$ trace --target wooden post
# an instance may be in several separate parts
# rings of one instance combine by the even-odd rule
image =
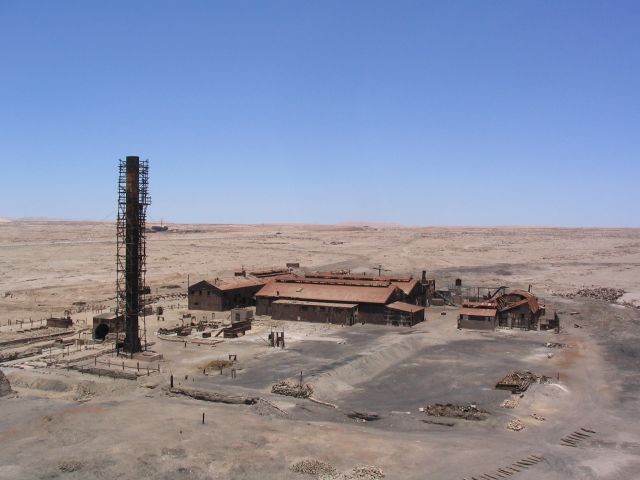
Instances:
[[[173,378],[173,374],[171,374],[170,377],[170,388],[173,388],[174,384]]]
[[[205,414],[203,411],[202,416],[202,423],[204,426],[205,422]]]

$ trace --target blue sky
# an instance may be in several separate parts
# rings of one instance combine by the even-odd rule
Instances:
[[[636,1],[240,1],[0,1],[0,107],[1,217],[42,216],[73,219],[109,219],[115,217],[117,160],[131,154],[150,159],[152,218],[180,222],[242,223],[375,221],[419,225],[640,226],[638,187],[640,165],[640,2]]]

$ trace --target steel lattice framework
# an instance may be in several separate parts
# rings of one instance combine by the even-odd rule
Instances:
[[[146,210],[151,201],[148,191],[148,160],[140,161],[138,157],[127,157],[125,161],[119,161],[117,228],[116,281],[116,315],[125,317],[125,328],[124,349],[131,354],[146,348],[146,325],[144,309],[145,304],[146,246]],[[120,332],[117,332],[117,344],[120,344]],[[138,320],[142,315],[142,326]]]

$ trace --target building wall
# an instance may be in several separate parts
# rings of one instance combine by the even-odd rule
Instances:
[[[385,313],[385,323],[388,324],[402,326],[412,326],[423,321],[424,321],[424,310],[417,312],[412,313],[399,311],[397,310],[387,309]]]
[[[478,317],[466,315],[459,315],[458,324],[458,328],[468,329],[487,330],[494,330],[496,325],[496,321],[495,317]]]
[[[355,320],[355,308],[346,308],[326,307],[305,305],[293,304],[281,304],[275,303],[271,305],[271,315],[273,319],[285,320],[317,322],[344,325],[352,325]]]
[[[386,325],[385,314],[385,305],[379,304],[363,304],[358,305],[358,322],[365,323],[377,324]]]
[[[244,307],[254,305],[254,295],[262,286],[249,286],[231,290],[221,290],[203,287],[190,288],[188,295],[188,308],[194,310],[223,311],[238,307]]]
[[[188,310],[195,310],[220,311],[224,310],[223,305],[223,297],[221,293],[204,288],[190,290],[188,296]]]
[[[525,304],[505,312],[499,312],[499,325],[504,327],[513,328],[518,328],[533,329],[537,328],[537,316],[532,313],[528,304]]]

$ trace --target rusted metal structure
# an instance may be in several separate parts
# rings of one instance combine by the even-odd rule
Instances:
[[[125,161],[120,160],[119,165],[117,232],[117,246],[116,317],[123,315],[125,319],[125,335],[123,347],[126,352],[132,354],[140,351],[146,347],[146,328],[143,309],[144,305],[146,262],[146,209],[150,202],[148,190],[148,161],[142,161],[136,156],[127,156]],[[142,310],[142,327],[138,320]]]
[[[398,301],[385,306],[385,321],[387,325],[396,326],[404,326],[411,327],[425,320],[425,307]]]
[[[541,299],[529,292],[522,290],[514,290],[489,300],[481,302],[471,301],[464,302],[463,307],[459,312],[458,328],[485,329],[495,329],[496,327],[526,329],[527,330],[538,329],[541,316],[545,315],[545,308]]]

